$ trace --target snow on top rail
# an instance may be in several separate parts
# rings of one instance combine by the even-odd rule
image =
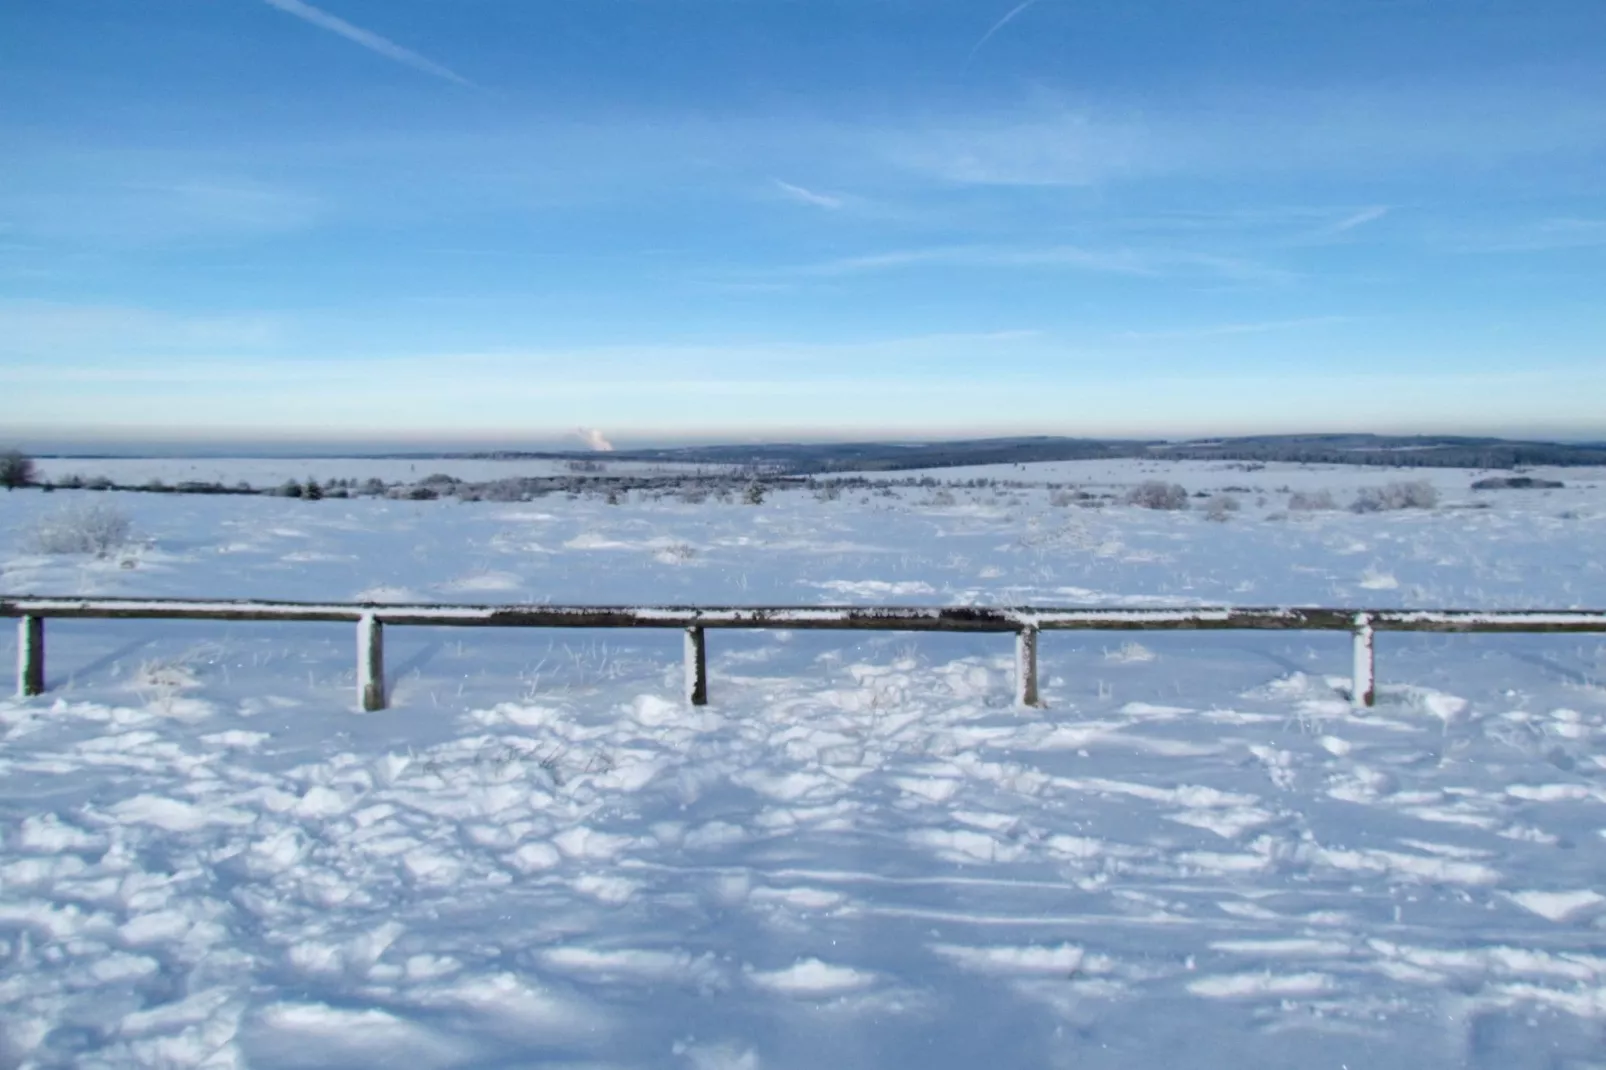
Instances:
[[[327,603],[240,600],[122,599],[0,597],[0,616],[18,618],[18,693],[25,697],[44,692],[44,621],[48,618],[91,618],[357,622],[358,700],[364,710],[384,709],[386,702],[382,631],[385,625],[466,625],[520,627],[606,627],[685,628],[686,697],[694,706],[707,703],[706,628],[771,628],[1015,633],[1016,639],[1016,699],[1023,706],[1041,706],[1037,682],[1037,637],[1042,630],[1284,629],[1349,631],[1354,639],[1353,703],[1359,707],[1372,706],[1375,696],[1373,635],[1376,630],[1447,632],[1606,632],[1606,611],[1508,610],[1368,610],[1309,607],[1252,608],[1244,607],[1101,608],[936,606],[924,607],[877,606],[697,607]]]
[[[0,596],[0,617],[121,618],[251,621],[372,621],[397,625],[462,625],[528,627],[762,628],[941,631],[1267,629],[1352,631],[1363,622],[1378,630],[1442,632],[1606,632],[1606,610],[1443,610],[1309,607],[1179,607],[1133,608],[1025,606],[644,606],[333,602],[321,603],[257,600],[79,598]]]

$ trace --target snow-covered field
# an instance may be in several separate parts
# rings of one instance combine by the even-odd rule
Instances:
[[[977,1067],[1589,1067],[1606,1063],[1606,636],[1380,636],[1378,707],[1358,716],[1347,705],[1348,637],[1292,633],[1046,634],[1041,645],[1045,711],[1012,707],[1008,636],[710,633],[711,706],[682,705],[676,633],[390,629],[391,710],[354,712],[354,638],[349,625],[51,621],[47,695],[0,705],[0,1067]],[[1051,505],[1047,488],[773,493],[763,504],[552,496],[520,504],[18,492],[0,496],[0,592],[18,593],[514,602],[1233,604],[1606,607],[1606,473],[1562,470],[1565,490],[1471,493],[1473,473],[1115,463],[933,474],[1118,486],[1159,475],[1200,491],[1245,486],[1231,516]],[[137,542],[102,559],[28,553],[37,518],[83,502],[112,504],[132,517]],[[1286,513],[1287,488],[1336,490],[1429,477],[1443,494],[1434,511]]]

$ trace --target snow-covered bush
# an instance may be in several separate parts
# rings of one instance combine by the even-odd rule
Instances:
[[[766,489],[763,484],[755,480],[747,485],[743,493],[743,500],[745,504],[757,506],[763,503]]]
[[[1230,518],[1231,514],[1239,511],[1241,507],[1238,499],[1228,494],[1220,494],[1212,497],[1207,504],[1205,516],[1209,521],[1224,522]]]
[[[131,522],[127,516],[111,505],[97,503],[70,506],[36,521],[25,537],[25,548],[31,552],[42,554],[91,554],[102,557],[127,544],[131,535]]]
[[[1338,508],[1336,501],[1331,491],[1323,489],[1315,492],[1297,491],[1291,494],[1288,503],[1288,510],[1297,512],[1334,510]]]
[[[1058,488],[1051,491],[1049,495],[1049,504],[1054,507],[1062,508],[1081,503],[1090,497],[1086,492],[1064,488]]]
[[[487,483],[480,489],[480,496],[482,500],[495,502],[513,502],[525,500],[525,492],[523,487],[517,479],[502,479]]]
[[[1128,504],[1155,510],[1184,510],[1189,508],[1189,495],[1185,488],[1178,484],[1151,479],[1135,487],[1128,494],[1126,500]]]
[[[1382,487],[1362,488],[1349,508],[1356,513],[1367,513],[1415,508],[1432,509],[1438,504],[1438,493],[1431,483],[1425,480],[1391,483]]]

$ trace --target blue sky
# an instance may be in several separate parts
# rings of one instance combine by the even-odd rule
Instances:
[[[1182,435],[1293,430],[1457,431],[1606,437],[1606,4],[1593,0],[845,0],[52,0],[0,7],[0,438],[30,443],[92,436],[556,442],[585,427],[616,441],[1028,433]]]

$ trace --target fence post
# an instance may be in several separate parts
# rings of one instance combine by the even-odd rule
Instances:
[[[359,619],[357,629],[358,690],[361,708],[365,711],[384,710],[386,706],[383,648],[383,625],[372,613],[364,615]]]
[[[25,615],[18,620],[18,697],[30,697],[42,694],[45,689],[44,666],[45,651],[44,640],[44,617]]]
[[[1353,633],[1353,665],[1352,704],[1356,709],[1371,707],[1375,705],[1375,670],[1374,631],[1371,615],[1363,612],[1356,614]]]
[[[685,629],[684,651],[685,689],[687,701],[694,706],[707,705],[708,699],[705,629],[699,626],[690,626]]]
[[[1016,695],[1018,704],[1027,707],[1037,707],[1041,705],[1038,689],[1037,658],[1037,642],[1039,629],[1034,626],[1026,626],[1016,633]]]

